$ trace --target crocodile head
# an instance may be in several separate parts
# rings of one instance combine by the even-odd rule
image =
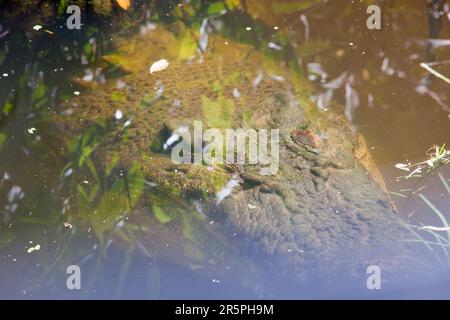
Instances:
[[[213,232],[222,232],[227,242],[237,238],[240,245],[269,258],[264,263],[283,273],[303,279],[311,274],[331,273],[341,268],[356,270],[361,265],[396,255],[402,247],[399,240],[406,232],[389,205],[389,198],[377,179],[367,172],[365,164],[370,157],[366,149],[362,150],[338,106],[334,106],[327,111],[319,111],[310,100],[313,90],[307,82],[281,64],[267,58],[249,46],[230,42],[217,36],[210,36],[208,51],[200,54],[190,49],[194,36],[187,31],[176,34],[159,27],[154,31],[118,41],[119,54],[112,59],[125,67],[129,74],[120,79],[121,86],[115,78],[62,104],[58,118],[63,136],[72,137],[102,119],[111,123],[110,132],[102,138],[96,152],[96,163],[101,167],[105,167],[114,160],[121,168],[129,169],[136,162],[146,180],[165,190],[178,189],[180,199],[187,195],[199,201],[203,212],[220,226]],[[171,160],[170,153],[163,146],[174,130],[183,125],[191,129],[192,121],[201,121],[205,129],[247,128],[279,130],[279,167],[275,174],[262,176],[259,164],[224,165],[176,164]],[[150,75],[148,68],[152,63],[163,58],[171,63],[167,69]],[[220,203],[215,195],[228,185],[230,190]],[[125,116],[119,121],[113,117],[118,109]],[[229,180],[236,182],[230,187]]]

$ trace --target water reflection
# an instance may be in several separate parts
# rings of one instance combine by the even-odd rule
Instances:
[[[227,61],[252,57],[252,51],[233,42],[250,44],[266,57],[248,74],[233,74],[230,87],[214,89],[216,96],[203,98],[208,121],[225,128],[235,110],[228,108],[230,99],[245,100],[247,88],[235,85],[236,78],[247,77],[253,88],[261,87],[266,79],[284,84],[290,80],[279,69],[279,64],[315,84],[317,91],[309,97],[319,110],[335,109],[338,101],[354,130],[363,134],[402,216],[414,223],[438,225],[432,210],[413,192],[426,185],[426,195],[444,214],[448,214],[448,196],[436,173],[449,180],[448,166],[417,182],[395,180],[401,173],[394,166],[400,162],[418,162],[431,145],[446,143],[450,133],[447,85],[419,66],[424,61],[443,74],[450,75],[446,58],[449,34],[447,16],[450,8],[441,1],[435,1],[435,8],[427,8],[425,2],[387,1],[383,4],[384,22],[382,31],[367,31],[365,5],[336,1],[250,1],[183,2],[139,2],[111,25],[92,13],[81,32],[72,33],[60,27],[62,16],[41,30],[34,30],[35,21],[7,19],[11,7],[2,11],[6,21],[0,28],[1,54],[0,176],[1,207],[0,240],[0,298],[77,298],[216,298],[385,297],[414,296],[408,288],[421,288],[422,295],[447,294],[437,282],[449,283],[448,273],[435,266],[435,252],[423,251],[417,258],[427,271],[424,282],[411,284],[402,278],[384,293],[368,293],[365,287],[366,270],[359,268],[360,283],[337,273],[334,281],[323,283],[320,274],[300,285],[252,247],[239,248],[247,240],[238,233],[223,234],[224,216],[204,214],[212,209],[201,193],[210,192],[220,200],[231,194],[238,181],[230,178],[227,169],[219,169],[217,175],[210,173],[186,186],[183,180],[171,188],[163,184],[177,175],[164,160],[171,137],[166,130],[150,133],[158,138],[154,141],[138,130],[153,119],[145,118],[142,109],[155,107],[160,99],[170,99],[172,108],[161,112],[161,119],[175,118],[183,107],[184,97],[167,96],[173,83],[157,82],[155,86],[146,88],[148,94],[131,106],[127,104],[148,76],[149,63],[171,56],[170,66],[208,64],[208,51],[219,51],[224,65],[216,66],[224,76],[228,74]],[[83,290],[75,293],[66,289],[66,267],[73,263],[83,269]],[[151,35],[155,32],[164,32],[161,26],[171,31],[177,39],[158,37],[142,47],[142,54],[135,54],[134,34]],[[143,154],[126,166],[120,148],[128,148],[132,156],[142,149],[153,151],[151,162]],[[205,79],[179,88],[183,93],[215,85],[206,73]],[[80,110],[86,96],[91,98],[92,110],[80,117]],[[107,93],[99,88],[97,101],[89,91],[113,83]],[[111,145],[118,150],[98,160]],[[146,70],[137,80],[123,75],[137,73]],[[157,168],[164,168],[166,176],[156,177]],[[438,258],[445,265],[446,256],[438,252]],[[327,140],[326,133],[321,133],[319,140]],[[146,161],[152,165],[141,168]],[[262,114],[258,121],[266,122]]]

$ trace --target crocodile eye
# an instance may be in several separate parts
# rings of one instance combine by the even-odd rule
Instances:
[[[178,138],[174,140],[175,136],[173,134],[168,128],[164,126],[155,137],[153,141],[151,142],[150,147],[150,151],[156,153],[164,154],[168,154],[170,153],[173,146],[179,139],[180,138]]]

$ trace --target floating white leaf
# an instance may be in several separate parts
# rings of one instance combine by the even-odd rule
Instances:
[[[152,64],[150,68],[150,73],[152,74],[156,72],[164,70],[169,66],[169,62],[165,59],[161,59]]]

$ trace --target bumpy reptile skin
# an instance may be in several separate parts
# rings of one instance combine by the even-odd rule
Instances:
[[[312,90],[307,83],[281,65],[269,60],[249,46],[225,42],[221,37],[210,37],[209,51],[204,54],[202,64],[197,58],[189,62],[177,60],[182,42],[173,34],[162,27],[144,36],[135,36],[117,44],[119,49],[130,63],[129,74],[121,79],[127,87],[118,90],[114,79],[61,105],[61,111],[71,109],[71,116],[58,116],[63,134],[72,137],[88,125],[102,118],[113,121],[115,110],[120,109],[132,124],[125,129],[122,122],[116,125],[110,134],[103,139],[96,153],[98,163],[106,163],[119,154],[119,164],[127,169],[136,160],[140,163],[146,179],[168,188],[175,185],[185,194],[204,194],[205,190],[212,195],[220,189],[234,174],[239,176],[240,185],[234,189],[232,194],[217,206],[213,196],[207,197],[203,202],[207,214],[223,224],[224,233],[232,238],[235,233],[243,239],[242,245],[269,257],[268,264],[302,278],[311,272],[317,274],[322,269],[333,270],[382,257],[394,255],[401,246],[399,240],[406,232],[389,205],[388,197],[362,165],[355,154],[356,140],[338,106],[326,112],[319,112],[309,99]],[[219,166],[212,171],[201,165],[174,165],[166,153],[151,150],[150,146],[165,136],[172,123],[188,123],[193,120],[202,120],[205,127],[234,128],[244,127],[280,129],[280,169],[274,176],[259,176],[257,166],[243,166],[236,173]],[[151,63],[162,58],[169,59],[170,67],[151,76],[148,70]],[[233,96],[233,88],[239,89],[240,97]],[[263,74],[260,84],[254,85],[254,80]]]

